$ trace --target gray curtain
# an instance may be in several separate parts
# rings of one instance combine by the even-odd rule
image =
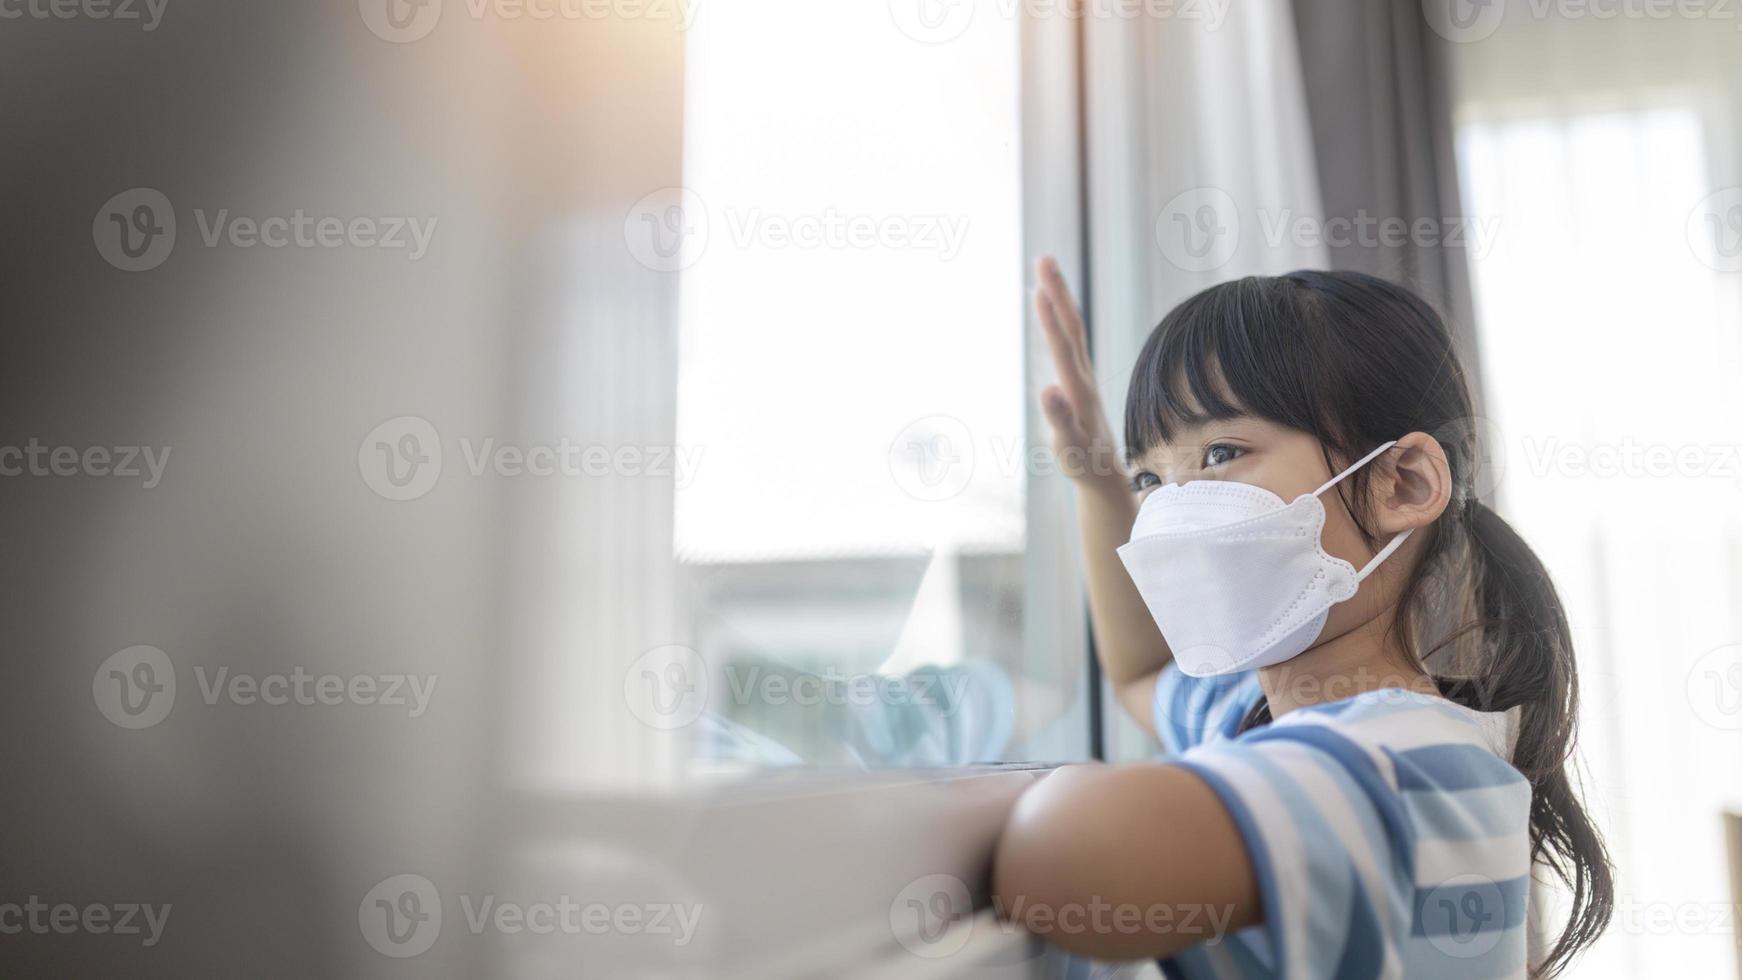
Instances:
[[[1295,0],[1294,9],[1303,79],[1325,218],[1398,217],[1410,223],[1425,218],[1444,223],[1462,220],[1452,136],[1447,42],[1427,26],[1418,4],[1378,0]],[[1402,246],[1354,243],[1328,249],[1332,268],[1362,271],[1412,286],[1448,317],[1479,404],[1481,393],[1468,266],[1462,245],[1444,246],[1441,233],[1426,244],[1414,241]]]

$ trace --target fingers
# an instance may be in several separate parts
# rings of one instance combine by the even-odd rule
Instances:
[[[1061,322],[1056,308],[1050,301],[1043,288],[1035,293],[1035,305],[1042,327],[1042,331],[1055,365],[1055,369],[1061,380],[1071,383],[1081,372],[1077,354],[1073,344]]]
[[[1054,429],[1063,432],[1073,432],[1075,428],[1075,416],[1068,399],[1060,388],[1055,385],[1044,388],[1041,393],[1041,402],[1043,413]]]
[[[1053,308],[1060,326],[1071,341],[1082,361],[1086,366],[1088,359],[1085,329],[1073,297],[1055,258],[1047,255],[1040,260],[1037,277],[1041,293]]]
[[[1085,438],[1084,431],[1078,423],[1077,410],[1071,407],[1071,401],[1057,385],[1050,385],[1040,391],[1040,413],[1047,417],[1047,425],[1051,425],[1056,439],[1063,439],[1066,444],[1075,444]]]
[[[1035,293],[1036,310],[1066,398],[1080,411],[1090,407],[1096,398],[1094,373],[1088,357],[1082,324],[1055,262],[1050,257],[1042,260],[1038,268],[1040,282]]]

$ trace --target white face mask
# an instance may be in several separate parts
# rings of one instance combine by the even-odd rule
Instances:
[[[1320,536],[1326,517],[1320,495],[1397,443],[1386,442],[1311,493],[1286,503],[1274,493],[1248,483],[1202,480],[1159,487],[1144,500],[1134,524],[1131,541],[1117,550],[1182,670],[1187,676],[1202,677],[1273,665],[1297,656],[1316,641],[1332,605],[1355,596],[1360,582],[1409,538],[1409,529],[1394,537],[1361,570],[1325,552]]]

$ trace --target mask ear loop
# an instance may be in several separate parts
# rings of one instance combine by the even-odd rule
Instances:
[[[1313,496],[1318,496],[1338,483],[1349,475],[1397,444],[1396,440],[1391,440],[1381,445],[1330,479],[1313,492]]]
[[[1398,534],[1372,557],[1357,573],[1356,579],[1357,584],[1362,581],[1387,558],[1391,556],[1409,537],[1413,532],[1413,527]],[[1395,439],[1381,445],[1326,482],[1313,492],[1313,496],[1319,496],[1354,472],[1397,444]]]
[[[1379,565],[1399,548],[1408,539],[1415,529],[1411,528],[1398,534],[1358,571],[1356,577],[1356,583],[1363,581]]]

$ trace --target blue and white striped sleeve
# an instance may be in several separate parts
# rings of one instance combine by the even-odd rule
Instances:
[[[1261,694],[1254,671],[1199,678],[1188,676],[1170,662],[1159,675],[1152,703],[1152,719],[1164,752],[1178,754],[1214,738],[1233,738],[1246,714]]]
[[[1523,977],[1525,973],[1525,908],[1529,863],[1529,785],[1501,758],[1476,713],[1421,695],[1377,692],[1319,708],[1301,709],[1262,729],[1188,750],[1177,762],[1206,780],[1230,811],[1246,844],[1261,890],[1263,925],[1237,934],[1229,949],[1199,949],[1184,958],[1192,975],[1312,978],[1457,977]]]

